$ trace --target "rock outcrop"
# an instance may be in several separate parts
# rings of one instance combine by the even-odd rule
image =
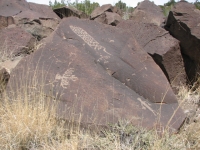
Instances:
[[[92,20],[94,20],[98,22],[102,22],[101,23],[110,25],[115,26],[122,20],[122,17],[119,15],[123,15],[122,14],[119,8],[115,7],[114,8],[111,4],[108,4],[104,5],[100,6],[102,7],[98,7],[91,13],[90,18]]]
[[[200,70],[200,57],[199,59],[200,53],[200,11],[196,9],[194,5],[189,3],[185,1],[181,1],[177,3],[169,14],[165,27],[172,35],[180,41],[181,48],[185,64],[187,74],[190,81],[190,82],[194,82],[197,74]]]
[[[72,7],[64,6],[66,7],[62,7],[60,8],[54,9],[54,12],[62,19],[65,17],[77,17],[81,19],[85,19],[89,17],[90,16],[88,16],[83,12],[79,10],[75,9],[77,8]]]
[[[118,24],[117,27],[120,28],[125,29],[132,33],[133,36],[141,46],[147,53],[151,55],[154,60],[160,67],[176,91],[176,87],[180,87],[178,86],[186,85],[186,75],[183,61],[179,45],[179,41],[172,37],[167,31],[160,27],[154,24],[139,22],[138,22],[131,20],[126,20],[128,21],[123,21]]]
[[[31,55],[22,59],[15,69],[12,71],[8,86],[8,92],[10,88],[14,89],[14,94],[23,89],[23,82],[31,84],[30,87],[34,87],[34,89],[43,89],[45,96],[58,101],[57,110],[59,118],[69,119],[73,113],[74,120],[79,121],[81,113],[81,123],[100,125],[106,125],[109,123],[115,123],[121,119],[132,120],[133,125],[141,125],[144,127],[151,128],[158,125],[165,127],[167,126],[171,128],[178,129],[182,123],[185,117],[182,111],[179,107],[175,96],[171,89],[166,77],[158,66],[148,54],[143,50],[130,33],[114,27],[101,24],[94,21],[90,21],[76,18],[64,18],[54,32],[44,40],[44,45]],[[19,78],[28,79],[19,83]],[[12,96],[12,92],[8,95]],[[37,83],[43,83],[38,85]]]
[[[145,0],[141,2],[136,8],[132,14],[131,13],[130,19],[138,22],[148,23],[152,23],[157,25],[160,26],[164,21],[164,17],[165,19],[163,12],[162,14],[162,9],[158,6],[156,5],[152,2],[148,0]]]
[[[14,18],[14,23],[18,26],[22,28],[26,31],[30,33],[34,36],[39,40],[48,36],[55,28],[59,23],[60,19],[53,11],[49,6],[45,5],[37,4],[33,3],[29,3],[24,0],[2,0],[0,3],[0,15],[5,17],[9,17],[9,16]]]
[[[9,74],[11,71],[17,64],[21,59],[23,57],[32,52],[36,42],[36,39],[29,33],[18,27],[8,27],[10,28],[5,28],[1,30],[0,31],[0,69],[1,67],[5,68]]]

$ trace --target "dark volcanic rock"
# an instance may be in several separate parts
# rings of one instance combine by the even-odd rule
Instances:
[[[128,21],[123,21],[118,24],[117,27],[120,28],[125,29],[131,32],[134,38],[136,39],[146,52],[148,52],[153,58],[155,62],[159,65],[172,85],[173,86],[179,86],[183,84],[186,84],[186,75],[183,61],[179,45],[179,41],[173,38],[167,31],[156,25],[147,23],[137,22],[130,20],[126,20]]]
[[[196,9],[194,5],[184,1],[182,1],[177,3],[169,14],[165,27],[172,35],[180,41],[181,48],[184,58],[187,74],[190,80],[190,81],[194,81],[195,76],[196,76],[198,71],[200,71],[200,57],[199,59],[200,53],[200,11]]]
[[[0,3],[0,15],[3,16],[14,16],[22,18],[32,18],[36,19],[43,18],[58,18],[58,17],[49,6],[40,4],[30,3],[26,2],[26,0],[1,0]]]
[[[13,17],[8,17],[0,16],[0,29],[2,29],[9,26],[9,25],[14,24],[14,20]]]
[[[6,28],[2,30],[0,30],[0,49],[1,57],[5,57],[1,59],[6,59],[2,61],[4,61],[18,55],[30,53],[30,50],[32,50],[34,46],[36,40],[35,39],[32,35],[26,32],[18,27],[13,27],[15,28]]]
[[[91,19],[93,20],[102,14],[107,11],[111,11],[109,12],[113,11],[110,9],[112,9],[112,5],[110,4],[104,4],[106,5],[102,5],[101,7],[98,7],[91,13],[90,18]]]
[[[39,41],[44,38],[45,38],[51,34],[57,26],[59,23],[59,21],[55,19],[47,19],[43,18],[37,19],[21,18],[23,19],[18,19],[16,22],[17,26],[23,29],[31,34]]]
[[[28,2],[27,4],[26,0],[1,0],[0,3],[0,15],[3,16],[12,16],[16,15],[25,10],[28,10]]]
[[[184,120],[184,116],[182,111],[178,106],[176,98],[171,89],[166,78],[159,67],[155,63],[151,57],[142,49],[129,33],[110,26],[103,25],[93,21],[85,20],[81,20],[77,18],[65,18],[60,24],[54,32],[49,37],[44,40],[43,46],[30,56],[24,58],[12,72],[8,87],[14,89],[15,95],[17,90],[23,90],[23,85],[19,86],[19,79],[27,79],[28,81],[23,80],[24,84],[29,83],[31,88],[30,91],[34,89],[41,89],[40,85],[44,91],[45,96],[55,98],[58,102],[58,113],[59,117],[67,119],[72,118],[78,121],[81,113],[81,123],[93,123],[97,125],[106,125],[109,123],[115,123],[121,119],[132,120],[133,125],[141,125],[145,127],[152,127],[159,124],[163,126],[177,129]]]
[[[102,5],[101,7],[97,7],[92,13],[90,16],[90,19],[99,22],[110,25],[115,26],[122,20],[122,17],[119,15],[122,15],[122,13],[120,9],[109,4],[105,4],[107,5]]]
[[[161,8],[160,7],[156,5],[152,2],[148,0],[145,0],[139,4],[131,15],[130,18],[132,20],[140,22],[149,23],[153,23],[159,26],[161,25],[164,20],[164,18],[165,18]]]
[[[101,15],[94,19],[95,21],[105,24],[107,24],[106,13],[102,13]]]
[[[110,25],[116,26],[122,19],[121,16],[116,13],[109,12],[105,12],[106,16],[107,24]]]
[[[122,16],[123,14],[120,8],[119,8],[115,6],[114,5],[111,9],[111,10],[113,13],[117,13],[118,15]]]
[[[122,20],[121,16],[116,13],[108,12],[106,12],[102,14],[98,17],[94,19],[95,21],[100,22],[104,24],[106,24],[110,25],[115,26]]]
[[[77,17],[83,19],[89,18],[88,17],[85,13],[81,11],[76,9],[77,8],[72,7],[64,6],[66,7],[62,7],[60,8],[54,9],[54,11],[61,19],[65,17],[71,17],[72,16]]]
[[[15,24],[30,33],[34,36],[39,40],[48,36],[55,28],[59,23],[60,19],[53,11],[49,6],[45,5],[30,3],[29,3],[24,0],[2,0],[0,3],[0,15],[5,16],[13,16]]]

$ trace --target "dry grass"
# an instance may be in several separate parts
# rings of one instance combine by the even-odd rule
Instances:
[[[41,87],[40,93],[31,89],[31,96],[27,92],[28,85],[24,90],[23,90],[10,99],[10,94],[9,96],[5,94],[0,100],[0,149],[5,150],[87,150],[85,149],[92,150],[133,150],[177,150],[196,149],[200,149],[200,125],[198,121],[198,105],[200,97],[200,88],[195,88],[195,91],[188,88],[182,87],[178,96],[181,100],[180,105],[185,111],[194,110],[193,106],[195,106],[195,115],[189,115],[189,118],[185,125],[181,128],[180,132],[176,134],[171,134],[166,130],[162,136],[153,129],[149,130],[132,126],[127,120],[121,121],[117,124],[113,125],[109,125],[109,129],[103,129],[99,131],[92,131],[81,128],[79,124],[73,123],[73,119],[67,122],[60,120],[56,117],[56,106],[49,102],[53,101],[50,97],[46,97]],[[186,108],[181,104],[188,104],[190,105]]]

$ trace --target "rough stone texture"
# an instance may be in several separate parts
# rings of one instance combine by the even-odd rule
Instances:
[[[121,17],[123,14],[120,8],[119,8],[115,6],[114,5],[111,9],[112,12],[115,13],[119,14]]]
[[[165,19],[163,12],[162,14],[162,9],[160,7],[156,5],[152,2],[148,0],[145,0],[139,4],[131,15],[130,18],[132,20],[134,20],[140,22],[149,23],[153,23],[159,26],[161,25],[164,20],[164,17]]]
[[[56,27],[59,23],[60,19],[53,11],[49,6],[45,5],[37,4],[33,3],[29,3],[24,0],[2,0],[0,3],[0,15],[5,16],[13,16],[15,24],[20,27],[24,29],[26,31],[30,33],[34,36],[39,40],[48,36]]]
[[[4,61],[18,55],[30,53],[30,49],[31,51],[34,45],[36,40],[35,39],[32,35],[26,32],[18,27],[13,27],[15,28],[6,28],[2,30],[0,30],[0,50],[1,56],[0,56],[2,60],[0,61]]]
[[[188,77],[192,83],[193,80],[194,81],[195,77],[200,70],[200,57],[199,59],[200,53],[200,11],[196,9],[194,5],[184,1],[179,1],[175,6],[169,14],[165,27],[172,35],[180,41],[181,48],[184,58],[185,65]]]
[[[13,17],[8,17],[0,16],[0,30],[4,28],[10,26],[8,25],[14,24],[14,20]]]
[[[7,72],[5,68],[0,68],[0,94],[5,90],[7,83],[10,77],[9,73]]]
[[[110,25],[116,26],[122,19],[121,16],[116,13],[109,12],[105,12],[106,16],[107,24]]]
[[[142,47],[147,52],[152,56],[154,60],[160,67],[170,82],[172,86],[180,86],[186,84],[186,75],[183,61],[179,45],[179,41],[172,37],[167,31],[162,28],[157,26],[157,25],[146,23],[138,22],[130,20],[126,20],[128,21],[123,21],[118,24],[117,27],[120,28],[125,29],[131,32],[133,36]],[[174,90],[176,89],[175,87]]]
[[[90,16],[88,16],[83,12],[79,10],[75,9],[77,8],[71,7],[65,6],[65,7],[54,9],[54,11],[61,19],[65,17],[71,17],[72,16],[77,17],[82,19],[86,18],[85,19],[89,17]]]
[[[116,13],[109,12],[105,12],[96,18],[94,20],[101,23],[110,25],[115,26],[122,20],[121,16]]]
[[[12,16],[16,15],[25,10],[28,10],[28,2],[27,4],[26,0],[1,0],[0,3],[0,15],[3,16]]]
[[[94,19],[94,21],[101,22],[99,23],[107,24],[106,13],[102,13],[101,15]]]
[[[97,125],[107,125],[107,123],[115,123],[121,119],[132,120],[133,125],[141,125],[148,128],[159,125],[168,126],[171,128],[178,129],[184,119],[184,115],[181,109],[178,108],[176,98],[171,89],[166,78],[158,66],[154,62],[152,58],[142,49],[129,33],[110,26],[103,25],[93,21],[86,20],[82,20],[75,18],[65,18],[60,24],[54,32],[49,37],[44,40],[43,46],[30,56],[23,58],[17,66],[12,72],[8,87],[16,90],[20,90],[24,86],[19,86],[19,78],[28,79],[28,82],[24,80],[25,83],[31,83],[30,87],[34,87],[34,89],[41,89],[34,83],[42,83],[44,91],[46,96],[58,100],[58,112],[59,117],[67,119],[72,118],[78,121],[81,113],[81,123],[93,123]],[[177,108],[177,110],[170,123],[168,123],[172,115]],[[158,116],[160,119],[160,124],[157,123]]]
[[[90,19],[93,20],[98,21],[96,22],[101,22],[101,23],[110,25],[115,26],[122,20],[122,17],[119,15],[122,15],[122,13],[120,9],[109,4],[105,4],[107,5],[102,5],[101,7],[97,7],[92,13],[90,16]]]
[[[0,3],[0,15],[3,16],[14,16],[22,18],[32,18],[36,19],[43,18],[59,18],[53,11],[49,6],[40,4],[30,3],[26,2],[26,0],[1,0]]]
[[[107,11],[110,11],[111,12],[113,7],[112,6],[111,4],[104,4],[106,5],[102,5],[101,7],[97,7],[92,13],[91,12],[90,19],[92,19],[92,20],[96,18],[102,14]]]
[[[31,34],[39,41],[44,38],[45,38],[51,34],[57,26],[59,23],[59,21],[55,19],[45,19],[43,18],[37,19],[21,18],[23,19],[18,19],[16,22],[17,26],[23,29]]]

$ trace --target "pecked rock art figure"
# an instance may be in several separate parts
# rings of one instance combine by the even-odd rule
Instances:
[[[57,104],[57,113],[59,118],[70,119],[72,115],[74,120],[79,121],[81,115],[81,124],[107,125],[109,123],[115,123],[122,119],[128,120],[134,124],[149,128],[156,126],[169,127],[177,130],[180,126],[185,118],[184,114],[179,107],[175,96],[165,76],[162,71],[149,55],[143,50],[132,36],[126,31],[92,21],[75,18],[64,18],[54,32],[47,38],[43,41],[44,45],[31,55],[22,59],[12,73],[7,88],[8,92],[10,88],[14,89],[10,94],[11,96],[20,90],[23,90],[23,83],[29,83],[31,88],[30,91],[33,89],[39,90],[41,86],[44,91],[45,96],[52,98],[52,102],[56,100]],[[18,78],[28,79],[20,84]]]

